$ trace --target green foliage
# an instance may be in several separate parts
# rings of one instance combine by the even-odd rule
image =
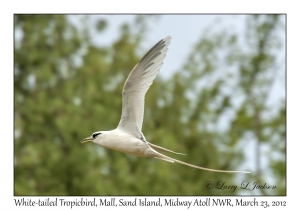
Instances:
[[[14,195],[232,195],[241,193],[223,190],[206,189],[207,181],[216,183],[221,180],[239,185],[234,174],[212,173],[158,160],[136,157],[107,149],[93,144],[80,145],[80,140],[99,130],[111,130],[117,126],[121,113],[121,95],[124,81],[141,57],[138,53],[141,41],[148,29],[149,16],[137,16],[134,28],[129,24],[121,25],[119,38],[109,47],[97,47],[92,44],[90,31],[85,27],[77,27],[71,24],[68,16],[56,15],[15,15],[15,33],[22,37],[15,39],[14,99],[15,105],[15,148]],[[276,27],[280,22],[278,16],[249,16],[247,34],[252,34],[249,44],[252,52],[243,52],[236,34],[206,34],[198,41],[182,69],[166,81],[158,76],[145,97],[145,114],[143,132],[148,141],[188,155],[174,157],[186,162],[209,168],[228,170],[234,170],[245,161],[243,146],[247,140],[257,142],[256,155],[257,168],[252,176],[247,175],[242,178],[264,181],[268,180],[260,168],[260,161],[264,157],[270,161],[270,167],[277,185],[277,190],[270,192],[260,191],[253,194],[266,194],[285,195],[285,103],[277,104],[277,113],[272,115],[268,113],[269,108],[266,102],[276,69],[272,64],[276,57],[270,49],[278,49],[272,41],[280,29]],[[98,30],[100,39],[109,22],[102,18],[94,27]],[[272,159],[274,153],[262,154],[259,148],[262,143],[268,145],[280,158]],[[82,16],[82,23],[89,23],[89,17]],[[222,61],[219,51],[224,51],[226,61]],[[244,137],[249,133],[254,137],[250,140]]]

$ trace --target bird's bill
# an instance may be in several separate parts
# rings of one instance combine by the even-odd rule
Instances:
[[[84,139],[79,142],[84,143],[91,141],[93,142],[95,140],[91,137],[88,137]]]

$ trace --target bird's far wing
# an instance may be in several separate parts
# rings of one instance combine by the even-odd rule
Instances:
[[[144,110],[144,101],[145,95],[159,71],[162,65],[167,52],[171,37],[168,36],[160,41],[147,52],[133,69],[129,75],[124,85],[122,97],[122,114],[120,122],[117,128],[127,132],[139,138],[141,137],[141,132],[143,120]]]

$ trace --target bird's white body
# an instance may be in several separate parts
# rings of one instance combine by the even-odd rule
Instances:
[[[142,127],[144,112],[144,101],[145,95],[159,71],[162,65],[167,52],[171,37],[167,36],[150,49],[133,69],[127,79],[124,85],[122,97],[122,115],[118,126],[115,130],[107,131],[99,131],[94,133],[89,137],[81,141],[83,143],[91,141],[104,147],[114,150],[137,156],[156,158],[170,162],[175,162],[203,170],[218,172],[224,172],[233,173],[237,172],[246,173],[250,172],[236,171],[227,171],[204,168],[180,161],[162,154],[156,151],[157,150],[179,154],[180,154],[159,146],[147,142],[142,132]]]
[[[95,143],[110,149],[118,151],[137,156],[146,157],[155,157],[155,150],[152,149],[148,144],[137,138],[117,128],[113,130],[109,131],[101,131],[101,138],[96,138],[94,142]]]

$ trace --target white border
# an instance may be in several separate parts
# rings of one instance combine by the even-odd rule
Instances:
[[[117,1],[113,0],[105,1],[87,1],[76,2],[52,0],[53,1],[38,1],[34,0],[22,1],[13,0],[11,1],[2,1],[0,6],[1,10],[1,39],[1,59],[2,63],[0,73],[0,92],[1,100],[0,119],[1,125],[0,129],[1,135],[1,179],[1,199],[0,207],[15,208],[14,204],[13,189],[13,104],[13,13],[155,13],[261,13],[287,13],[287,47],[288,51],[287,64],[289,71],[287,71],[287,147],[288,173],[287,184],[287,197],[257,197],[258,200],[266,200],[270,202],[274,200],[282,201],[286,200],[289,208],[293,206],[298,206],[298,201],[299,182],[296,178],[299,173],[299,163],[297,154],[299,154],[299,109],[300,105],[299,100],[299,36],[299,12],[296,1],[259,1],[255,0],[249,1],[218,1],[214,0],[210,1],[166,1],[166,2],[154,0],[149,2],[141,1]],[[255,197],[241,197],[245,200],[253,200]],[[235,197],[212,197],[222,199],[227,198],[236,199]],[[66,197],[66,199],[75,199],[79,197]],[[196,199],[193,197],[186,197],[183,199]],[[33,197],[35,200],[39,197]],[[124,197],[116,197],[120,199]]]

